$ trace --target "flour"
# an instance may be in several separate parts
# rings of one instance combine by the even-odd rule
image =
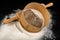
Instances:
[[[46,38],[48,38],[53,39],[52,34],[54,36],[50,27],[53,27],[51,26],[52,24],[52,19],[50,19],[50,21],[49,25],[46,26],[48,27],[43,28],[40,32],[36,33],[30,33],[23,29],[20,23],[17,21],[12,22],[8,24],[1,24],[0,29],[0,40],[43,40],[44,37],[44,40],[46,40]],[[19,29],[18,30],[17,25],[20,26],[21,29]],[[12,17],[12,15],[9,16]],[[6,18],[8,17],[7,15]],[[15,15],[14,13],[13,15]]]

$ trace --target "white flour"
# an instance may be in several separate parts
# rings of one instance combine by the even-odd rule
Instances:
[[[50,38],[50,39],[53,39],[53,34],[51,29],[52,28],[52,19],[50,19],[50,22],[49,25],[47,25],[47,27],[44,28],[39,33],[30,33],[26,31],[22,28],[20,30],[16,27],[17,25],[19,26],[22,27],[18,21],[12,22],[8,24],[1,24],[1,26],[0,26],[0,40],[46,40],[46,38]],[[10,15],[9,17],[11,17],[16,14],[15,14]],[[8,17],[8,16],[7,17]],[[5,17],[6,18],[6,17]]]

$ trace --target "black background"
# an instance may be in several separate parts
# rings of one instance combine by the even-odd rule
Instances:
[[[60,4],[59,0],[1,0],[0,3],[0,22],[4,17],[4,16],[9,14],[13,12],[13,10],[19,9],[23,9],[25,5],[31,2],[37,2],[46,4],[50,2],[53,2],[55,4],[52,6],[53,7],[47,8],[51,10],[52,16],[53,21],[54,19],[54,24],[52,29],[55,36],[56,36],[56,40],[59,40],[60,38]]]

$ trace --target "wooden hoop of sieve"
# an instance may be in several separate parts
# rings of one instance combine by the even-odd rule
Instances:
[[[30,3],[27,5],[25,7],[22,11],[16,13],[16,16],[12,18],[5,20],[2,22],[5,24],[9,23],[15,20],[17,20],[22,23],[23,27],[30,32],[39,32],[42,28],[48,24],[50,19],[50,15],[47,9],[45,8],[52,6],[53,4],[54,3],[50,3],[46,5],[34,2]],[[25,10],[26,9],[35,9],[41,12],[44,18],[44,23],[43,27],[39,28],[37,28],[34,26],[26,22],[26,20],[24,18],[23,14],[23,10]],[[27,27],[28,27],[28,28],[27,29]]]

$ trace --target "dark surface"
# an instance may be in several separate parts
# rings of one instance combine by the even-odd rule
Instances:
[[[0,20],[2,20],[4,16],[10,14],[12,12],[14,11],[12,10],[15,10],[19,8],[19,9],[23,9],[25,5],[31,2],[35,2],[44,3],[46,4],[50,2],[53,2],[55,4],[51,7],[47,9],[50,9],[53,16],[52,17],[53,21],[54,19],[54,24],[52,29],[55,36],[56,36],[56,40],[59,40],[60,38],[60,4],[59,0],[39,0],[41,1],[37,0],[29,0],[31,1],[27,0],[22,0],[20,1],[16,0],[18,1],[14,0],[15,1],[9,0],[4,0],[0,1]]]

